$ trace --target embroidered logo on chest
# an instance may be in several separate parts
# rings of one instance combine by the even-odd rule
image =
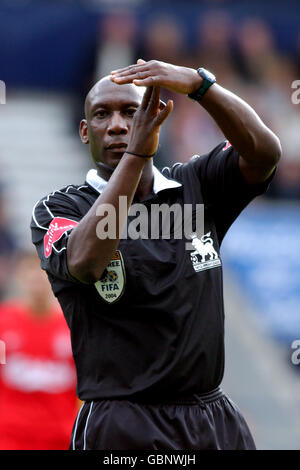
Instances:
[[[118,249],[103,273],[102,278],[94,284],[98,292],[102,299],[108,303],[112,303],[116,301],[120,298],[124,291],[126,278],[123,258],[121,253]]]
[[[198,239],[196,233],[191,233],[192,244],[196,250],[190,253],[191,260],[195,271],[197,272],[213,268],[221,265],[221,261],[218,254],[213,245],[214,242],[210,236],[211,232],[209,232]]]

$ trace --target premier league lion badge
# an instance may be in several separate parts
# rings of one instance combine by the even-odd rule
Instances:
[[[213,267],[221,266],[221,261],[218,254],[213,245],[213,241],[210,236],[211,232],[209,232],[198,239],[196,233],[191,233],[192,244],[195,249],[190,255],[193,266],[196,272],[202,271],[208,269],[215,268]]]

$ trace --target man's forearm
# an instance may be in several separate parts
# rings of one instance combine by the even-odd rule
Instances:
[[[281,155],[281,146],[278,138],[262,121],[251,107],[239,97],[219,85],[215,82],[207,91],[201,100],[201,104],[208,112],[215,121],[225,136],[229,140],[240,156],[239,161],[240,168],[247,182],[251,184],[259,183],[266,180],[273,171]],[[136,64],[112,72],[112,80],[118,84],[134,83],[140,86],[158,86],[166,88],[177,93],[194,94],[201,85],[201,78],[195,69],[178,66],[154,60],[150,61],[138,60]]]
[[[260,167],[274,166],[279,160],[281,153],[281,146],[278,138],[262,121],[254,110],[244,101],[236,95],[215,83],[209,89],[202,99],[201,102],[202,107],[210,114],[235,149],[249,165]]]
[[[224,134],[248,165],[271,169],[278,160],[281,154],[281,148],[279,139],[261,120],[253,109],[239,97],[219,85],[215,82],[207,91],[201,100],[201,104],[213,118]],[[201,84],[201,78],[194,69],[174,65],[155,60],[146,62],[140,59],[137,64],[112,72],[112,78],[117,84],[133,83],[143,86],[154,85],[164,87],[174,92],[186,94],[194,93]]]
[[[120,238],[125,227],[127,220],[128,212],[141,177],[142,172],[146,163],[145,159],[135,157],[128,155],[124,155],[117,167],[114,171],[102,194],[100,195],[91,208],[72,232],[69,239],[67,252],[69,272],[76,278],[86,283],[95,282],[99,279],[119,244]],[[116,236],[105,238],[100,238],[97,234],[97,225],[106,215],[102,209],[105,209],[105,204],[109,204],[113,210],[115,218],[112,222],[116,230]],[[119,202],[119,196],[125,196],[126,205],[120,211]]]

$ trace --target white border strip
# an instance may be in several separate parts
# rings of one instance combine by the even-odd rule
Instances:
[[[86,436],[87,428],[90,416],[93,406],[93,400],[90,405],[89,413],[88,414],[85,427],[84,432],[84,443],[83,450],[86,450]]]
[[[73,436],[72,447],[73,450],[77,450],[75,448],[75,442],[77,430],[78,421],[82,410],[85,404],[86,403],[83,403],[79,411],[78,412],[76,420],[75,425]]]

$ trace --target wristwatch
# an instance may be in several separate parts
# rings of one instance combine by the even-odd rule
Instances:
[[[203,79],[203,81],[199,89],[192,93],[188,94],[188,97],[194,100],[199,101],[200,101],[210,86],[216,82],[216,78],[214,74],[207,70],[203,68],[199,68],[198,67],[197,72]]]

